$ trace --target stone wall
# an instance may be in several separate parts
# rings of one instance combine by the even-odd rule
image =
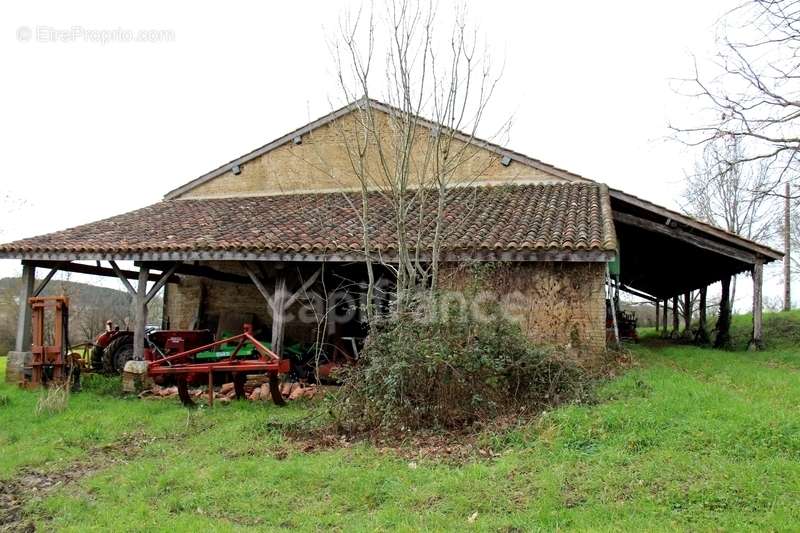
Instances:
[[[447,265],[442,274],[443,288],[469,294],[469,303],[485,309],[485,302],[498,302],[502,310],[519,323],[524,333],[536,343],[602,351],[606,345],[606,316],[604,287],[605,263],[567,262],[539,262],[535,263],[504,263],[488,264],[472,267],[465,265]],[[477,291],[479,301],[475,303],[472,293]]]
[[[526,335],[538,343],[594,350],[604,350],[606,342],[605,324],[606,318],[604,288],[605,264],[577,262],[539,262],[535,263],[505,263],[483,264],[477,266],[450,264],[443,266],[441,277],[443,289],[452,291],[463,299],[477,287],[487,301],[497,301],[510,316],[519,322]],[[190,276],[182,276],[181,285],[168,285],[166,311],[172,329],[188,329],[203,325],[199,312],[210,318],[217,328],[235,333],[244,321],[252,323],[257,327],[269,328],[272,319],[262,295],[253,285],[217,281]],[[287,323],[286,339],[313,342],[316,331],[313,324],[296,319]],[[238,272],[238,265],[215,264],[215,269]],[[298,318],[300,310],[297,304],[290,313]],[[485,302],[478,301],[467,304],[482,306]]]
[[[265,298],[252,283],[238,283],[219,281],[193,276],[181,275],[181,285],[167,285],[165,312],[169,319],[169,328],[180,329],[210,328],[216,333],[226,331],[233,334],[240,333],[244,323],[251,323],[257,329],[270,330],[272,322],[272,316]],[[299,301],[289,311],[289,316],[295,318],[286,323],[285,338],[305,342],[314,342],[316,334],[316,324],[313,320],[313,311],[303,307]],[[210,266],[217,271],[246,276],[244,269],[239,264],[228,262],[204,262],[203,265]],[[266,283],[268,290],[273,291],[274,281],[267,278]],[[267,266],[267,276],[273,275],[274,269]],[[297,273],[293,270],[289,274],[294,275]]]

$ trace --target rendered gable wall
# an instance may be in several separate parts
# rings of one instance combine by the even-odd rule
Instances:
[[[360,184],[354,171],[348,149],[348,143],[352,146],[358,131],[354,114],[349,114],[316,129],[302,136],[302,144],[296,145],[290,141],[242,165],[240,174],[235,175],[230,170],[225,173],[183,193],[179,198],[200,198],[283,194],[295,192],[314,192],[344,190],[360,190]],[[503,166],[498,155],[488,150],[469,145],[465,162],[457,168],[453,181],[468,183],[552,181],[565,181],[563,178],[517,161],[512,162],[509,166]],[[416,151],[412,158],[420,168],[430,145],[430,130],[420,127]],[[374,146],[365,159],[371,163],[370,174],[378,181],[382,173],[377,166],[379,158]],[[388,116],[376,111],[382,129],[390,128]],[[452,154],[465,144],[451,147]]]

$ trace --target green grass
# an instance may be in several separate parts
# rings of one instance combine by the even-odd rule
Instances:
[[[428,458],[415,463],[365,444],[305,453],[284,439],[267,421],[295,419],[306,412],[301,404],[282,409],[245,403],[188,413],[174,402],[130,400],[87,392],[72,396],[68,410],[51,416],[33,417],[37,394],[0,385],[0,436],[0,477],[10,479],[24,469],[63,470],[98,453],[105,458],[102,469],[28,503],[28,511],[42,529],[70,530],[269,530],[283,528],[357,530],[614,530],[796,530],[800,513],[800,347],[790,344],[800,322],[796,312],[769,352],[725,352],[653,343],[635,347],[637,366],[600,388],[597,405],[562,407],[512,431],[481,436],[500,456],[491,460],[477,458],[460,465]],[[132,435],[144,443],[135,458],[108,446]],[[108,460],[119,452],[119,462]]]

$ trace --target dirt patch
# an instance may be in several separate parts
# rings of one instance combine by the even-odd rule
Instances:
[[[3,481],[0,485],[0,532],[32,532],[36,530],[34,523],[25,513],[24,508],[31,501],[41,498],[62,487],[73,483],[87,476],[116,464],[126,462],[137,454],[148,444],[155,439],[138,433],[124,435],[115,442],[88,450],[86,454],[92,460],[80,460],[70,465],[67,469],[52,472],[34,469],[23,469],[13,478]]]
[[[291,450],[302,453],[314,453],[329,450],[347,448],[366,442],[380,453],[394,456],[408,461],[411,468],[416,468],[416,462],[428,460],[456,466],[476,461],[493,460],[501,456],[503,451],[497,448],[497,442],[503,442],[502,435],[507,434],[535,420],[537,414],[520,412],[516,414],[496,418],[484,424],[477,424],[459,431],[445,431],[425,430],[366,433],[348,435],[336,432],[334,428],[327,426],[310,429],[302,426],[283,426],[281,429],[289,444]],[[493,445],[491,435],[500,437]]]

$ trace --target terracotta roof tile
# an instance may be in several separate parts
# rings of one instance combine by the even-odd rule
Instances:
[[[362,229],[352,205],[361,205],[358,193],[318,193],[249,197],[183,200],[166,200],[144,208],[70,229],[0,245],[0,254],[7,256],[29,253],[124,253],[185,251],[300,252],[322,254],[362,250]],[[442,251],[616,251],[616,242],[607,189],[602,185],[591,183],[559,183],[468,187],[453,189],[445,210]],[[368,221],[373,248],[387,254],[396,249],[395,222],[389,202],[378,193],[369,193],[370,216]],[[420,235],[420,246],[428,251],[433,244],[433,222],[437,196],[429,193],[420,218],[420,204],[410,206],[407,226],[414,236]]]

